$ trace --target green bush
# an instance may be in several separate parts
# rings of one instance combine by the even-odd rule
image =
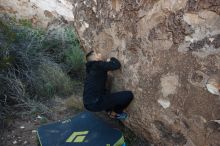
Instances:
[[[75,36],[72,26],[63,26],[58,29],[45,31],[31,27],[28,21],[23,20],[17,23],[8,19],[5,20],[0,21],[0,107],[0,119],[4,119],[5,115],[14,113],[13,110],[20,108],[18,113],[22,113],[20,109],[27,108],[32,112],[48,109],[38,101],[46,100],[44,99],[48,97],[52,97],[56,95],[61,96],[67,96],[74,92],[78,88],[80,79],[82,79],[84,71],[84,67],[83,53],[80,48],[79,42]]]
[[[65,27],[59,27],[54,30],[49,31],[47,37],[44,42],[44,47],[46,52],[51,55],[51,56],[58,64],[62,64],[62,69],[69,75],[73,78],[78,79],[83,79],[84,73],[84,62],[85,64],[84,58],[84,54],[80,47],[80,44],[77,38],[73,28],[69,26]]]
[[[78,71],[82,71],[83,67],[82,69],[84,62],[84,55],[81,49],[80,50],[80,45],[78,40],[76,39],[75,34],[73,30],[74,29],[66,29],[67,37],[68,35],[69,41],[70,43],[69,48],[65,53],[66,60],[65,60],[68,65],[70,66],[70,70]]]
[[[71,80],[62,70],[59,66],[58,64],[50,62],[49,63],[48,61],[41,64],[38,69],[38,76],[36,80],[37,80],[35,87],[37,87],[37,91],[39,94],[40,95],[44,97],[52,97],[56,94],[63,96],[68,95],[73,91],[72,81]]]

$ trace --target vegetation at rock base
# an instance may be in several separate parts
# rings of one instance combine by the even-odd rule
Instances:
[[[24,120],[28,118],[27,123],[33,116],[34,122],[40,115],[39,124],[44,124],[49,122],[50,116],[57,115],[61,111],[55,109],[66,107],[73,112],[80,112],[83,108],[82,99],[75,94],[81,93],[82,82],[84,77],[84,55],[80,48],[79,42],[75,35],[73,26],[66,24],[52,24],[47,30],[43,30],[32,27],[30,21],[24,20],[14,21],[16,20],[5,16],[4,18],[0,18],[0,127],[5,129],[7,135],[13,136],[20,127],[16,127],[22,122],[23,125],[26,121]],[[145,144],[146,142],[141,140],[128,129],[116,121],[111,120],[114,124],[118,123],[121,125],[118,125],[125,135],[125,138],[128,145]],[[25,137],[25,140],[33,142],[33,139],[29,140],[25,136],[26,132],[22,133],[19,133],[19,137]],[[12,121],[16,131],[9,133]],[[61,98],[64,103],[59,102],[59,105],[56,105],[57,96]],[[4,136],[4,142],[11,142]],[[36,128],[36,123],[28,125]],[[56,108],[51,108],[48,104],[52,104]],[[62,114],[62,118],[66,117],[67,113]],[[64,99],[62,98],[68,95],[68,98]],[[53,98],[53,100],[47,102],[47,100]],[[19,123],[15,123],[14,117]],[[8,122],[10,126],[6,126]],[[56,119],[55,116],[52,120]],[[17,119],[23,119],[20,121]]]
[[[21,20],[17,22],[10,18],[7,17],[0,19],[0,107],[0,121],[3,121],[12,116],[40,112],[49,112],[48,108],[41,102],[56,95],[61,96],[67,96],[73,93],[82,82],[84,74],[84,62],[83,53],[80,49],[79,42],[75,36],[74,30],[72,26],[68,25],[61,27],[52,27],[46,31],[32,27],[30,23],[26,20]]]

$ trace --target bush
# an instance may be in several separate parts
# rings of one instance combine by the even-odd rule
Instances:
[[[82,80],[84,75],[84,54],[80,47],[80,44],[76,36],[73,28],[68,26],[69,27],[59,27],[49,31],[46,38],[44,43],[44,47],[47,53],[51,55],[51,56],[58,64],[62,64],[62,69],[69,75],[73,78]]]
[[[28,21],[20,21],[20,23],[15,22],[7,18],[7,20],[1,21],[0,19],[0,102],[1,108],[0,115],[0,119],[4,119],[5,115],[10,114],[14,114],[15,109],[20,111],[15,113],[21,113],[22,109],[29,109],[30,112],[34,112],[44,110],[48,110],[44,105],[38,102],[48,97],[53,97],[54,95],[65,96],[69,95],[74,92],[74,87],[77,89],[79,77],[81,78],[84,72],[83,62],[83,53],[80,49],[79,41],[76,38],[72,27],[68,26],[64,26],[58,29],[43,31],[39,29],[35,29],[31,27]]]
[[[45,62],[41,62],[43,63],[39,66],[38,72],[38,76],[36,80],[37,81],[35,86],[40,96],[45,97],[52,97],[56,94],[63,96],[68,95],[71,93],[72,93],[73,88],[71,79],[65,74],[59,66],[58,64],[52,62],[46,61]]]
[[[68,49],[66,50],[64,55],[65,57],[65,61],[68,66],[69,64],[69,72],[78,72],[83,70],[84,59],[84,55],[80,48],[80,45],[78,39],[74,36],[76,36],[73,30],[74,29],[67,28],[65,31],[67,35],[67,39],[69,43]]]

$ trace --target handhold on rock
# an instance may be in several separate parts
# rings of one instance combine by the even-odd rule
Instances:
[[[209,76],[202,72],[198,70],[194,72],[192,72],[190,73],[188,79],[189,82],[193,85],[199,87],[205,87],[206,84],[208,79],[209,79]]]
[[[218,75],[211,75],[206,84],[206,86],[209,92],[216,95],[220,95],[220,79]]]

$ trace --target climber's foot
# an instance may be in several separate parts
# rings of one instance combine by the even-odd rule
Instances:
[[[115,116],[118,114],[113,111],[108,111],[107,113],[110,118],[115,119]]]
[[[108,112],[109,117],[115,119],[122,120],[122,121],[127,119],[128,118],[128,114],[124,112],[123,112],[119,114],[120,113],[116,113],[112,111],[113,112]]]
[[[125,120],[128,118],[128,114],[124,112],[123,112],[119,114],[116,114],[116,119],[124,121]]]

